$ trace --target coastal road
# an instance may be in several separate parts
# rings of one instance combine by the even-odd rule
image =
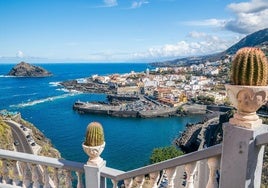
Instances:
[[[20,127],[20,124],[19,126],[14,123],[11,121],[5,121],[11,128],[12,129],[12,133],[14,140],[17,140],[19,144],[16,146],[15,146],[17,151],[20,152],[32,154],[34,154],[32,149],[27,140],[23,131]],[[39,181],[41,182],[43,176],[41,170],[38,168],[37,174],[40,180]],[[28,163],[27,165],[28,169],[31,169],[31,167]]]
[[[33,154],[33,151],[31,147],[27,141],[27,140],[23,132],[22,133],[22,129],[16,125],[16,124],[9,121],[6,121],[7,124],[11,127],[12,131],[12,133],[14,140],[17,140],[19,144],[16,146],[15,146],[17,151],[19,152],[30,153],[28,154]]]

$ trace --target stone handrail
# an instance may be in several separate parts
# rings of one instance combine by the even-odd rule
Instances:
[[[227,124],[224,125],[224,131],[227,136],[223,143],[172,159],[126,172],[107,167],[105,161],[97,166],[65,160],[12,151],[9,151],[0,149],[0,185],[6,184],[10,184],[16,187],[17,185],[26,187],[30,186],[35,187],[59,187],[63,182],[65,187],[73,187],[75,184],[77,188],[87,187],[102,188],[106,188],[106,178],[111,179],[114,188],[122,187],[129,188],[137,187],[142,188],[155,188],[163,185],[170,188],[177,187],[176,173],[184,177],[183,180],[187,188],[200,187],[214,188],[221,187],[251,187],[260,187],[260,178],[261,168],[251,167],[255,165],[261,166],[264,147],[268,142],[268,126],[263,126],[255,130],[247,129]],[[40,177],[38,172],[39,165],[43,170]],[[85,174],[85,185],[83,182],[82,174]],[[52,178],[52,184],[49,182]]]
[[[84,164],[82,163],[72,161],[61,159],[54,158],[42,156],[38,156],[36,155],[19,152],[12,151],[0,149],[0,158],[2,158],[14,160],[23,162],[27,162],[41,165],[54,167],[55,168],[62,168],[75,171],[82,172],[84,171]]]
[[[220,143],[219,145],[213,146],[209,148],[207,148],[203,150],[198,151],[175,158],[158,163],[154,164],[144,167],[134,170],[118,175],[116,178],[117,181],[134,177],[142,175],[147,174],[165,169],[166,169],[183,165],[202,160],[203,159],[207,159],[221,154],[222,146]]]
[[[214,146],[175,158],[151,165],[126,172],[120,171],[106,167],[101,169],[101,177],[110,178],[112,181],[114,187],[117,187],[117,183],[120,181],[124,181],[125,187],[130,187],[140,185],[138,186],[142,187],[145,183],[145,176],[149,176],[152,182],[148,181],[145,187],[155,187],[157,182],[160,183],[163,181],[163,177],[160,176],[160,171],[165,172],[162,174],[166,174],[166,179],[168,179],[168,183],[170,187],[174,187],[173,181],[176,174],[176,167],[185,165],[185,170],[188,177],[187,182],[194,184],[193,180],[193,176],[196,165],[196,162],[205,159],[211,160],[209,159],[217,158],[217,161],[211,163],[219,163],[219,157],[217,157],[221,155],[222,148],[221,144],[215,146]],[[211,172],[210,182],[214,182],[213,178],[215,177],[215,173],[213,170],[214,174]],[[200,179],[201,182],[206,180]],[[210,165],[207,166],[211,169]],[[134,186],[134,181],[136,181]]]
[[[84,174],[84,164],[82,163],[70,161],[67,160],[35,155],[19,152],[0,149],[0,174],[1,178],[0,185],[11,185],[15,187],[19,186],[26,187],[57,187],[61,186],[66,187],[72,187],[75,183],[77,188],[85,187],[81,176]],[[76,177],[71,174],[75,171]]]
[[[257,136],[256,137],[255,143],[257,147],[258,146],[263,145],[268,143],[268,133],[265,133],[261,134]]]

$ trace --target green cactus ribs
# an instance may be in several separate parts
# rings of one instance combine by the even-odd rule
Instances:
[[[268,64],[267,59],[265,55],[261,49],[253,47],[244,47],[246,48],[241,48],[236,54],[232,62],[232,67],[231,80],[232,84],[237,85],[241,85],[260,86],[264,86],[268,85]]]
[[[87,128],[86,135],[85,145],[90,146],[99,146],[103,144],[104,142],[104,133],[103,128],[101,124],[97,122],[93,122],[89,124]]]

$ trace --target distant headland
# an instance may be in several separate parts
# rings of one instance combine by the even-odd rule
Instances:
[[[22,61],[11,69],[7,75],[11,76],[22,77],[45,77],[52,76],[52,73],[39,66],[35,66],[28,63]]]

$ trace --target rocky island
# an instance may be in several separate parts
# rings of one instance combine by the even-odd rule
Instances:
[[[52,73],[39,66],[35,66],[28,63],[22,61],[11,69],[7,75],[11,76],[22,77],[43,77],[52,76]]]

